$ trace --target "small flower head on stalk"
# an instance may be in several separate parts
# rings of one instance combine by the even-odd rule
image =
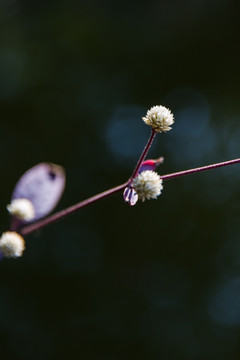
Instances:
[[[141,172],[134,180],[133,179],[132,185],[138,196],[143,201],[145,201],[145,199],[155,199],[161,194],[161,190],[163,189],[162,181],[160,177],[156,172],[149,170]]]
[[[0,257],[14,258],[22,256],[22,254],[25,249],[25,243],[23,237],[16,232],[10,231],[8,231],[3,233],[0,239]]]
[[[149,110],[147,112],[146,116],[142,118],[145,123],[150,126],[157,132],[166,132],[172,129],[171,128],[170,126],[174,123],[174,118],[172,112],[167,108],[163,106],[159,105],[160,106],[154,106]]]
[[[35,216],[35,210],[33,205],[31,201],[27,199],[21,198],[17,199],[14,199],[8,206],[7,204],[7,209],[11,215],[15,216],[19,219],[26,221],[31,221]]]
[[[162,164],[164,160],[164,158],[162,157],[157,158],[159,159],[150,159],[143,161],[136,175],[136,176],[141,173],[145,171],[150,170],[154,171],[158,165]],[[124,189],[123,195],[124,201],[130,205],[130,206],[134,206],[137,203],[138,199],[138,195],[134,189],[131,183]]]

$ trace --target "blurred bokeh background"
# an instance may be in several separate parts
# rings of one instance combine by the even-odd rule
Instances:
[[[151,131],[140,119],[152,105],[166,105],[174,112],[176,121],[171,132],[158,136],[149,155],[150,159],[164,155],[165,161],[158,171],[163,174],[240,157],[240,103],[239,4],[233,0],[134,1],[60,0],[0,0],[0,81],[1,231],[8,230],[9,220],[6,208],[16,181],[26,170],[44,160],[60,164],[66,169],[67,187],[58,210],[125,181],[131,173]],[[2,260],[0,264],[0,355],[2,359],[47,360],[57,359],[152,360],[164,359],[173,360],[234,360],[240,358],[240,204],[240,167],[235,166],[165,182],[162,196],[157,200],[141,203],[130,209],[119,194],[83,209],[78,213],[26,238],[27,247],[23,257],[17,260]]]

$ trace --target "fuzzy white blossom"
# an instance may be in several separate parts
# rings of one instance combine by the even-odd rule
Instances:
[[[145,201],[145,199],[154,199],[161,194],[161,190],[163,189],[162,180],[156,172],[149,170],[141,172],[135,179],[134,179],[132,184],[139,197],[143,201]]]
[[[29,221],[33,219],[35,215],[35,212],[34,207],[31,201],[27,199],[21,198],[17,199],[14,199],[8,206],[7,204],[7,209],[11,215],[15,216],[20,219],[22,220]]]
[[[22,254],[25,249],[25,244],[24,240],[21,235],[15,232],[11,231],[8,231],[3,233],[0,239],[0,252],[2,256],[10,258],[13,257],[13,258],[22,256]]]
[[[160,106],[154,106],[149,110],[147,112],[146,116],[142,118],[145,123],[150,126],[157,132],[165,132],[171,130],[171,126],[174,122],[174,117],[171,111],[167,108],[163,106],[159,105]]]

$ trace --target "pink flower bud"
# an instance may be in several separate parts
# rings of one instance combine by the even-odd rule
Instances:
[[[152,159],[146,160],[142,163],[138,172],[137,175],[143,171],[151,170],[154,171],[157,167],[159,165],[163,163],[164,159],[163,157],[159,157],[158,159]]]

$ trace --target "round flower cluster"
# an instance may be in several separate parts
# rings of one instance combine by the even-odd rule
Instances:
[[[34,207],[31,201],[27,199],[22,198],[18,198],[18,199],[11,200],[13,201],[8,205],[7,204],[7,209],[11,215],[15,216],[20,219],[22,220],[29,221],[33,219],[35,215],[35,212]]]
[[[145,199],[154,199],[161,194],[161,190],[163,189],[162,180],[156,172],[149,170],[141,172],[135,179],[134,179],[132,184],[139,197],[143,201],[145,201]]]
[[[169,109],[165,107],[160,105],[161,106],[154,106],[149,110],[147,112],[146,116],[142,118],[145,123],[150,126],[157,132],[165,132],[171,130],[170,126],[174,123],[174,119],[173,115]]]
[[[13,258],[22,256],[22,254],[25,249],[25,243],[23,238],[17,233],[12,231],[8,231],[3,233],[0,239],[0,254],[4,257]]]

